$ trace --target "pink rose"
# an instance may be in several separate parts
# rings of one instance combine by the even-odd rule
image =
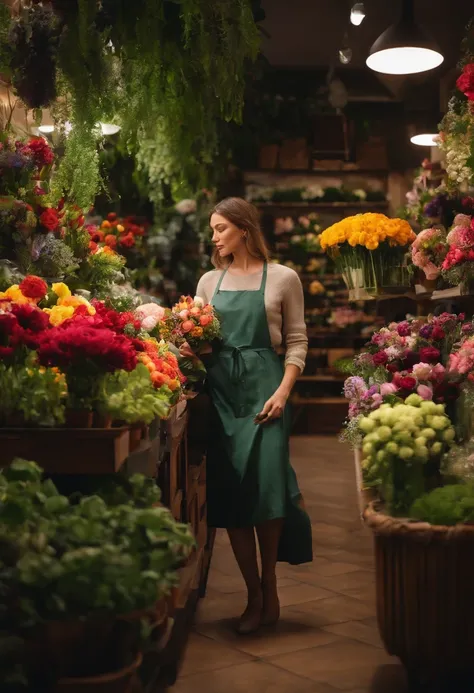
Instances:
[[[150,316],[156,317],[157,322],[163,319],[165,314],[165,309],[157,304],[152,302],[136,307],[135,313],[138,319],[142,320]]]
[[[413,375],[419,380],[429,380],[432,372],[432,368],[429,364],[421,362],[413,366]]]
[[[185,334],[189,332],[194,328],[194,324],[193,322],[189,320],[186,320],[182,323],[181,328],[182,330]]]
[[[185,309],[185,310],[180,311],[179,316],[184,321],[188,319],[189,315],[189,311]]]
[[[394,394],[397,392],[397,387],[392,383],[382,383],[380,387],[380,394],[383,396]]]
[[[149,331],[153,330],[156,326],[158,322],[158,319],[154,316],[148,316],[141,321],[141,326],[144,330]]]
[[[433,392],[431,388],[426,385],[422,384],[417,387],[417,392],[420,397],[425,400],[432,400],[433,396]]]
[[[437,363],[432,369],[431,376],[432,380],[439,381],[443,379],[445,374],[446,369],[445,368],[441,363]]]
[[[471,217],[465,214],[457,214],[455,218],[454,217],[454,221],[453,226],[469,227],[471,223]]]
[[[213,318],[209,315],[202,315],[200,319],[200,324],[202,327],[206,327],[209,323],[210,324]]]

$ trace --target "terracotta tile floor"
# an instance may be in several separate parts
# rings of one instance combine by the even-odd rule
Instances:
[[[210,573],[207,597],[201,602],[178,683],[172,689],[174,693],[335,693],[342,690],[351,693],[406,693],[405,672],[397,660],[386,655],[379,638],[375,616],[375,593],[371,536],[362,526],[359,519],[352,457],[349,450],[333,437],[295,438],[292,442],[292,458],[312,521],[315,559],[311,565],[298,567],[279,564],[278,570],[282,615],[279,625],[273,630],[264,629],[256,635],[241,637],[233,632],[233,620],[242,611],[245,600],[244,586],[224,532],[218,535]]]

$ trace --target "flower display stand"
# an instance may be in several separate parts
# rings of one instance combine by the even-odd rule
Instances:
[[[129,427],[100,429],[90,428],[85,429],[71,428],[0,428],[0,466],[6,466],[16,457],[36,461],[49,474],[73,475],[75,474],[92,475],[114,473],[119,470],[129,455]]]
[[[373,503],[364,510],[364,520],[374,534],[376,571],[377,615],[381,635],[387,652],[400,658],[414,684],[421,682],[431,683],[444,676],[474,675],[474,590],[474,526],[460,525],[452,527],[438,526],[391,517],[379,512]]]

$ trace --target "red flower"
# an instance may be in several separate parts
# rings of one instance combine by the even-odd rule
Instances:
[[[117,244],[117,240],[115,236],[112,234],[107,234],[104,239],[105,244],[109,247],[113,249],[115,249]]]
[[[29,275],[20,283],[19,287],[22,293],[25,297],[30,298],[36,300],[40,300],[46,296],[48,292],[48,287],[45,281],[39,277],[33,275]]]
[[[22,328],[37,333],[47,329],[49,325],[49,319],[47,314],[41,310],[29,304],[13,304],[11,310],[13,314]]]
[[[444,339],[446,335],[444,330],[441,328],[437,326],[436,325],[433,329],[432,334],[431,336],[433,340],[438,341]]]
[[[398,366],[394,363],[389,363],[391,364],[387,364],[386,368],[389,372],[394,373],[396,373],[398,370]]]
[[[438,363],[440,356],[440,351],[436,348],[432,346],[427,346],[429,347],[424,347],[420,349],[419,355],[421,363]]]
[[[40,169],[44,166],[52,164],[54,160],[54,155],[47,142],[43,137],[39,137],[37,138],[31,138],[27,144],[28,149],[32,151],[36,164]]]
[[[408,376],[404,376],[406,377],[401,377],[398,381],[398,385],[401,389],[410,391],[414,390],[417,384],[417,382],[415,378]]]
[[[457,87],[470,101],[474,101],[474,63],[471,63],[464,66],[463,71],[456,83]]]
[[[116,220],[117,218],[117,214],[112,212],[107,215],[107,220],[111,222]]]
[[[373,355],[373,360],[374,364],[378,366],[386,364],[388,361],[388,357],[385,351],[380,351]]]
[[[70,322],[66,327],[60,326],[43,332],[38,350],[38,357],[41,364],[45,366],[57,366],[63,369],[74,368],[90,369],[92,367],[99,371],[106,372],[113,372],[118,369],[130,371],[136,367],[137,359],[135,350],[131,340],[123,335],[118,335],[108,329],[94,327],[88,320],[79,317]]]
[[[135,241],[134,237],[132,233],[128,233],[128,234],[121,236],[119,240],[119,244],[123,246],[123,247],[130,248],[134,246],[135,245]]]
[[[56,209],[48,208],[41,215],[39,219],[41,225],[47,229],[48,231],[53,232],[58,228],[59,224],[59,215]]]
[[[98,247],[97,243],[91,240],[89,243],[89,249],[93,255],[96,251],[97,251]]]

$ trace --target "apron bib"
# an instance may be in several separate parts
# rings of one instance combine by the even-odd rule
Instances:
[[[272,519],[285,518],[280,544],[278,560],[296,564],[312,561],[312,540],[310,519],[302,507],[302,501],[295,474],[289,462],[289,412],[287,407],[283,417],[268,424],[256,425],[253,420],[279,386],[283,376],[282,364],[271,343],[264,298],[267,276],[267,266],[265,262],[259,291],[221,291],[221,285],[227,270],[221,276],[212,300],[221,321],[222,341],[206,359],[208,389],[213,404],[207,465],[208,523],[211,527],[237,528],[257,525]]]

